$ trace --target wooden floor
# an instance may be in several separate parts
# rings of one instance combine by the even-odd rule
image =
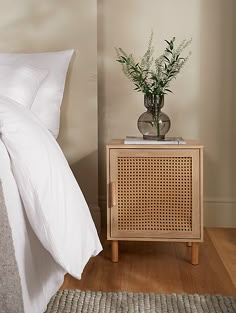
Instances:
[[[190,257],[190,249],[185,244],[181,243],[145,242],[120,242],[120,258],[118,263],[112,263],[110,260],[110,243],[104,240],[104,251],[98,256],[90,260],[85,269],[81,280],[79,281],[67,274],[62,289],[76,289],[87,290],[144,292],[167,293],[187,293],[236,295],[236,229],[205,229],[204,243],[200,244],[200,264],[194,266],[189,263]]]

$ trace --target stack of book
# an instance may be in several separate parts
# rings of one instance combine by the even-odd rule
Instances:
[[[161,140],[151,140],[143,139],[143,137],[126,136],[126,137],[124,140],[124,144],[155,144],[153,145],[158,144],[186,144],[186,143],[182,137],[166,137],[165,139]]]

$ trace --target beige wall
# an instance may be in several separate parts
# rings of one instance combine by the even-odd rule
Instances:
[[[193,54],[187,66],[171,86],[174,93],[167,96],[164,109],[171,119],[172,125],[169,135],[197,139],[205,145],[204,158],[204,188],[205,224],[209,226],[236,226],[236,169],[235,165],[236,155],[235,105],[236,99],[235,95],[236,79],[234,70],[236,66],[235,60],[236,52],[236,0],[144,0],[98,0],[99,20],[98,26],[99,60],[98,101],[99,105],[99,191],[101,206],[105,207],[105,145],[113,138],[123,138],[127,135],[139,135],[136,125],[137,118],[144,111],[142,94],[133,91],[133,86],[126,78],[121,71],[120,65],[115,61],[116,57],[113,47],[121,47],[141,57],[145,51],[151,30],[154,29],[157,52],[162,53],[164,46],[163,41],[174,36],[180,41],[185,38],[193,38],[191,49]],[[103,207],[103,217],[105,216]]]
[[[0,0],[0,5],[1,9],[0,16],[0,52],[39,52],[59,50],[70,48],[74,48],[76,52],[73,57],[67,78],[66,87],[62,107],[61,126],[59,142],[78,180],[88,202],[94,217],[98,222],[99,219],[97,181],[97,5],[96,0],[88,0],[84,1],[80,0],[55,0],[45,1],[23,0],[19,1],[11,0]]]
[[[99,50],[98,69],[98,90],[99,116],[97,116],[97,4],[95,0],[56,0],[36,2],[34,0],[6,1],[0,0],[1,7],[0,30],[0,52],[26,52],[51,51],[72,48],[76,50],[68,74],[62,109],[61,127],[59,142],[69,161],[95,217],[99,221],[99,212],[97,202],[98,193],[97,174],[97,128],[99,137],[99,196],[103,208],[105,204],[105,145],[113,138],[122,138],[128,135],[139,135],[136,125],[137,118],[144,111],[142,95],[134,92],[132,84],[123,76],[113,48],[119,46],[139,56],[144,53],[151,30],[155,31],[155,42],[160,54],[164,47],[163,40],[175,36],[180,40],[193,37],[192,50],[193,54],[190,62],[172,85],[174,94],[166,97],[165,111],[169,114],[172,124],[169,134],[198,139],[205,145],[204,159],[205,163],[204,192],[206,225],[221,226],[236,226],[236,150],[235,146],[236,131],[235,127],[236,105],[235,89],[236,75],[232,68],[236,69],[236,0],[228,0],[98,0],[98,46]]]

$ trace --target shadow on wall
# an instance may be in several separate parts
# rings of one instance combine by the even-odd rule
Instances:
[[[97,66],[98,72],[98,79],[97,83],[98,93],[98,179],[99,181],[98,186],[99,204],[101,212],[101,226],[103,230],[106,225],[106,211],[105,196],[106,198],[105,188],[101,182],[106,181],[106,166],[103,161],[105,157],[105,148],[103,144],[103,139],[105,136],[105,129],[103,126],[103,119],[106,113],[105,108],[104,102],[105,96],[105,89],[104,83],[105,79],[104,62],[105,37],[105,25],[104,21],[106,12],[104,12],[104,0],[97,1],[98,18],[97,22],[98,40],[98,68]],[[102,196],[102,200],[100,199]]]
[[[101,216],[100,209],[98,205],[98,187],[97,166],[97,162],[98,154],[97,150],[84,157],[70,165],[73,173],[82,191],[90,210],[93,219],[97,229],[99,234],[101,230]]]
[[[201,27],[200,38],[200,76],[205,78],[200,80],[199,93],[199,108],[198,115],[200,128],[199,131],[199,139],[204,145],[204,184],[205,206],[205,221],[207,226],[220,226],[222,225],[232,227],[233,223],[236,219],[235,210],[236,189],[235,184],[236,173],[235,168],[235,146],[231,143],[235,142],[234,113],[235,102],[234,89],[235,89],[233,64],[235,65],[234,57],[236,39],[235,38],[235,10],[236,6],[234,0],[230,0],[226,2],[221,0],[213,0],[205,1],[201,0],[201,19],[200,23]]]
[[[75,50],[72,56],[68,69],[65,82],[65,86],[63,96],[61,108],[60,120],[60,124],[59,137],[62,133],[63,135],[63,139],[66,143],[69,140],[68,135],[66,131],[69,127],[68,106],[70,106],[71,99],[70,95],[70,91],[72,87],[72,71],[75,67],[76,66],[75,61],[75,59],[77,55],[77,51]]]
[[[98,201],[97,198],[97,159],[98,155],[97,151],[95,151],[85,156],[87,157],[85,157],[80,159],[74,163],[70,165],[70,166],[75,177],[82,191],[87,202],[90,207],[91,210],[92,206],[97,206]]]
[[[235,196],[234,197],[234,210],[231,212],[233,213],[231,218],[232,218],[236,225],[236,209],[235,210],[236,204],[236,161],[235,163],[236,157],[236,144],[235,146],[236,140],[235,141],[236,135],[236,129],[235,125],[236,109],[236,95],[235,91],[236,85],[236,57],[235,59],[236,53],[236,27],[234,23],[233,34],[233,55],[234,55],[232,67],[233,67],[233,77],[232,81],[233,83],[233,87],[234,87],[232,91],[234,95],[233,96],[233,102],[231,119],[232,123],[232,129],[234,141],[231,143],[233,147],[232,159],[234,160],[232,170],[232,174],[233,178],[232,181],[233,183],[231,187]],[[233,2],[233,7],[232,11],[234,15],[232,20],[236,21],[236,1]],[[235,224],[234,227],[236,227]]]

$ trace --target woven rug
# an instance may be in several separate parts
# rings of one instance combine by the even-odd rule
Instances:
[[[48,306],[46,313],[127,313],[186,313],[232,313],[236,313],[236,297],[225,297],[218,295],[214,296],[210,295],[204,295],[174,294],[166,295],[162,294],[146,293],[127,293],[123,292],[113,293],[97,292],[74,290],[64,290],[57,293],[51,300]]]

